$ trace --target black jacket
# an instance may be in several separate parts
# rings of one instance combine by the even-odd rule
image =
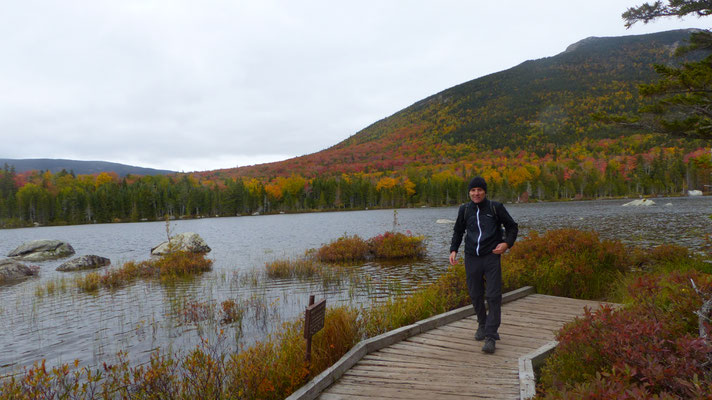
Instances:
[[[483,256],[489,254],[499,243],[506,242],[510,248],[514,245],[518,232],[518,226],[502,204],[485,199],[477,205],[471,201],[460,206],[449,251],[458,251],[463,236],[466,231],[465,241],[465,254]],[[505,229],[505,236],[502,235],[502,224]]]

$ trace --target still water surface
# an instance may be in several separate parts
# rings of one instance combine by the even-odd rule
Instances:
[[[0,376],[44,358],[51,365],[80,359],[82,365],[97,365],[104,361],[111,362],[118,351],[127,351],[129,359],[142,363],[156,347],[171,351],[191,349],[204,337],[214,336],[217,325],[188,323],[180,317],[181,305],[189,301],[216,304],[227,299],[241,301],[249,306],[243,326],[221,326],[230,334],[233,348],[264,337],[282,322],[291,320],[301,313],[311,292],[327,299],[328,304],[363,303],[412,289],[436,279],[447,267],[447,256],[453,224],[442,220],[455,220],[457,207],[397,210],[397,230],[427,236],[428,256],[421,262],[390,265],[368,263],[356,267],[356,273],[369,279],[368,283],[325,287],[319,282],[267,279],[262,273],[265,262],[301,256],[308,248],[316,248],[344,234],[370,238],[394,227],[394,210],[339,212],[171,221],[171,233],[198,232],[212,248],[213,270],[193,280],[172,285],[141,281],[115,291],[100,291],[94,295],[76,292],[73,288],[38,297],[37,289],[53,282],[67,281],[86,272],[62,273],[54,270],[66,259],[40,263],[40,277],[16,285],[0,287]],[[673,242],[699,250],[704,244],[704,234],[712,234],[712,197],[656,199],[653,207],[621,207],[627,200],[523,204],[511,204],[506,206],[520,227],[520,236],[531,230],[542,231],[564,227],[597,230],[602,237],[642,246]],[[94,254],[110,258],[115,266],[127,261],[148,259],[150,249],[166,238],[165,222],[91,225],[0,230],[0,255],[5,255],[24,242],[39,239],[61,239],[69,242],[79,255]]]

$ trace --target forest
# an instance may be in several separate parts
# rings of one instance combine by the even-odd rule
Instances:
[[[56,225],[160,220],[166,218],[193,218],[289,212],[456,205],[466,201],[466,186],[472,176],[481,175],[488,180],[488,197],[505,202],[552,201],[622,197],[685,195],[689,189],[705,190],[711,184],[712,162],[709,151],[695,141],[673,139],[650,134],[625,136],[614,139],[585,139],[572,145],[555,149],[541,156],[522,150],[500,150],[488,152],[476,159],[436,165],[411,163],[398,169],[373,168],[369,171],[347,173],[337,172],[311,176],[295,173],[264,178],[221,176],[214,173],[210,178],[195,174],[185,174],[119,177],[115,172],[80,176],[67,171],[55,173],[38,171],[17,173],[7,163],[0,172],[0,227],[6,228],[39,225]]]

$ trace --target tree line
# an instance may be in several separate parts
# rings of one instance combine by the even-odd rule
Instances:
[[[702,148],[689,152],[673,147],[658,147],[629,156],[610,154],[627,150],[620,147],[631,143],[630,137],[617,140],[587,141],[579,146],[552,152],[541,157],[533,153],[508,154],[494,152],[489,158],[446,165],[412,165],[398,171],[363,172],[306,177],[298,174],[261,179],[246,177],[207,178],[189,174],[119,177],[115,174],[76,175],[66,171],[56,173],[37,171],[17,173],[7,164],[0,172],[0,227],[8,227],[161,220],[167,216],[178,218],[214,217],[286,212],[455,205],[467,201],[466,187],[471,176],[482,175],[488,180],[490,198],[506,202],[584,199],[647,195],[682,195],[689,189],[702,189],[711,184],[712,162],[709,151]]]

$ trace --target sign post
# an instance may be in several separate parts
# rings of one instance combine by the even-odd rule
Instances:
[[[306,347],[306,354],[305,359],[308,364],[311,360],[311,348],[312,336],[324,327],[325,314],[326,308],[326,299],[321,300],[315,304],[315,296],[310,294],[309,305],[305,311],[305,315],[304,336],[307,340]]]

